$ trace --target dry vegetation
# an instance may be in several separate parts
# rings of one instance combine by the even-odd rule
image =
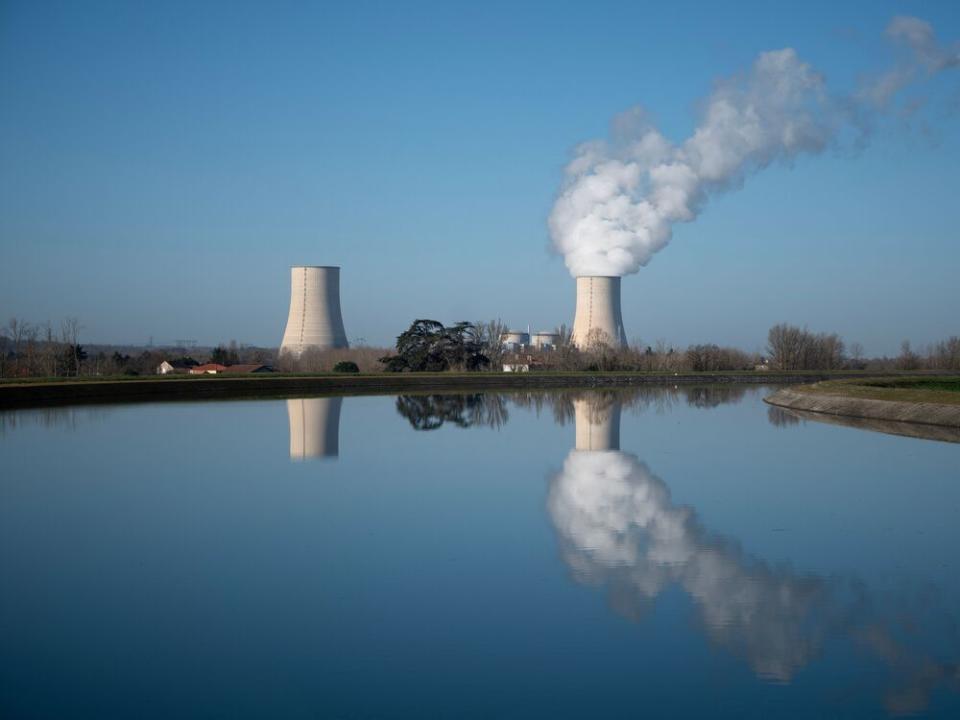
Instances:
[[[337,363],[349,361],[356,363],[361,373],[369,373],[382,372],[384,368],[383,364],[379,362],[380,358],[388,355],[393,351],[388,348],[381,348],[362,346],[350,348],[325,350],[308,349],[297,359],[285,353],[277,360],[275,367],[279,372],[296,373],[323,373],[332,372],[334,367]]]

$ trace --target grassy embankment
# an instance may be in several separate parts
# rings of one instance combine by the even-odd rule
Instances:
[[[909,376],[880,379],[847,379],[829,380],[791,388],[793,391],[814,395],[825,395],[855,399],[876,400],[909,403],[925,403],[951,405],[960,405],[960,376],[939,376],[931,377]]]

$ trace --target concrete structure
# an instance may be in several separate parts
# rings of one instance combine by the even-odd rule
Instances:
[[[342,397],[316,398],[288,399],[287,404],[290,432],[290,460],[304,460],[316,458],[336,458],[338,454],[339,426]]]
[[[530,336],[528,332],[514,330],[510,330],[502,335],[501,340],[503,345],[507,350],[515,352],[529,345],[530,341]]]
[[[293,266],[291,270],[291,298],[288,319],[280,350],[281,354],[287,353],[298,359],[307,348],[327,349],[348,347],[341,311],[339,288],[339,266]]]
[[[576,439],[575,450],[599,451],[620,450],[620,429],[621,403],[616,400],[607,400],[599,396],[587,396],[573,400],[575,415]]]
[[[531,344],[533,348],[540,350],[554,350],[559,345],[560,339],[559,333],[552,331],[541,331],[534,334],[531,339]]]
[[[572,334],[572,342],[579,348],[584,349],[597,342],[603,342],[614,347],[623,347],[627,345],[621,313],[621,278],[605,276],[585,276],[577,278],[577,291],[576,310]]]

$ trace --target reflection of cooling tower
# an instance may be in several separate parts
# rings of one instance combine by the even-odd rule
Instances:
[[[571,341],[581,349],[600,342],[615,347],[626,346],[626,341],[621,312],[621,277],[587,276],[577,278],[577,294],[576,309]]]
[[[281,354],[287,352],[298,358],[305,349],[312,347],[323,349],[348,347],[341,311],[339,288],[339,266],[293,266],[291,270],[291,297],[288,320],[280,349]]]
[[[290,458],[296,460],[302,460],[311,458],[338,457],[339,423],[342,397],[325,398],[289,399],[287,405],[290,428]]]
[[[576,441],[576,450],[619,450],[620,440],[619,436],[620,426],[621,406],[619,401],[613,401],[606,406],[597,398],[589,396],[572,400],[575,411]]]

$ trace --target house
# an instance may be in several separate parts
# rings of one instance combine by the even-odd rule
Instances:
[[[260,373],[273,372],[273,368],[269,366],[261,364],[239,364],[227,366],[214,363],[208,363],[203,365],[199,365],[190,369],[190,374],[239,374]]]
[[[237,364],[233,365],[227,366],[220,372],[225,373],[262,373],[273,372],[273,368],[267,365],[259,364]]]
[[[529,372],[530,368],[530,364],[526,363],[503,363],[503,372]]]
[[[200,365],[190,368],[189,373],[193,375],[214,374],[220,373],[226,370],[227,366],[222,365],[215,363],[208,363],[206,364]]]
[[[165,375],[175,373],[186,373],[199,364],[191,358],[181,358],[172,360],[164,360],[156,367],[156,374]]]

